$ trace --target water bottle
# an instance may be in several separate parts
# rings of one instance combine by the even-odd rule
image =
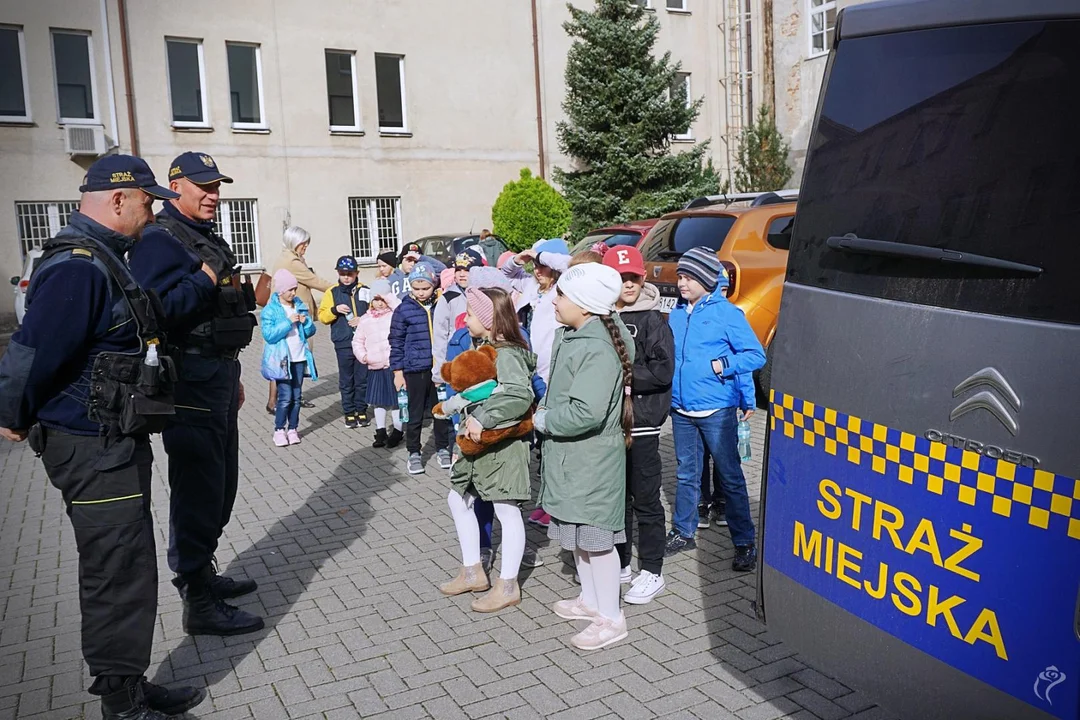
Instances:
[[[741,461],[746,462],[750,460],[752,456],[751,445],[751,431],[750,426],[747,420],[740,420],[738,424],[738,448]]]
[[[156,394],[158,386],[158,379],[160,367],[160,360],[156,343],[147,346],[147,350],[140,376],[140,384],[143,388],[143,391],[150,395]]]
[[[156,344],[148,345],[146,356],[144,360],[144,364],[149,367],[157,367],[160,365],[160,361]]]
[[[397,391],[397,401],[400,412],[400,415],[402,423],[409,423],[408,396],[407,391],[404,387]]]

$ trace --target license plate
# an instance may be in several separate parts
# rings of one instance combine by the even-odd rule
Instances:
[[[676,305],[678,298],[673,296],[661,296],[658,308],[662,313],[670,313]]]

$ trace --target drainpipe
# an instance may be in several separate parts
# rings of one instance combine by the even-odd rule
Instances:
[[[774,41],[774,29],[773,25],[774,13],[773,0],[764,0],[762,10],[763,44],[764,56],[762,86],[762,96],[766,98],[769,106],[771,119],[775,121],[777,100],[775,90],[775,64]]]
[[[114,135],[112,147],[119,148],[119,131],[117,123],[117,113],[111,53],[112,52],[110,39],[107,6],[107,0],[101,0],[100,5],[102,29],[102,36],[104,48],[104,60],[109,101],[109,106],[111,129]]]
[[[119,24],[124,75],[125,91],[129,126],[131,155],[139,156],[139,146],[134,97],[128,35],[128,26],[125,0],[117,0],[119,19]]]
[[[532,32],[534,63],[534,79],[537,122],[539,173],[541,179],[546,179],[545,164],[544,133],[544,127],[542,109],[542,100],[539,47],[538,40],[537,0],[531,0]]]

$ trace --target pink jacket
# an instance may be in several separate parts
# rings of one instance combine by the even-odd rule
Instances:
[[[353,336],[352,345],[353,352],[358,361],[367,365],[372,370],[389,368],[390,350],[389,335],[393,311],[387,308],[381,312],[369,310],[362,316]]]

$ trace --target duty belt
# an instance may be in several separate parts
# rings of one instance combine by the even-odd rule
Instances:
[[[187,355],[196,355],[206,357],[233,360],[237,359],[241,349],[223,349],[212,346],[186,346],[177,349],[180,354]]]

